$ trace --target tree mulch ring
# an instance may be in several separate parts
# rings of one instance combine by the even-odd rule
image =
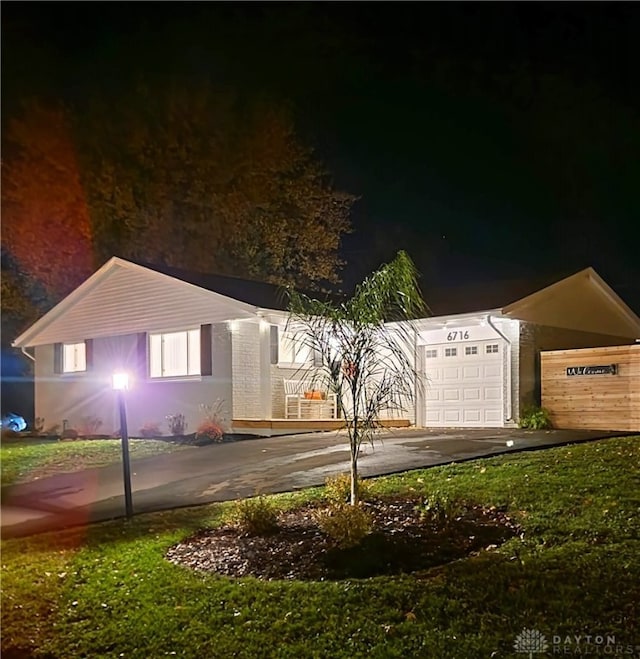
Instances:
[[[264,580],[310,580],[317,581],[359,578],[415,572],[452,562],[487,548],[495,548],[522,531],[500,508],[466,505],[457,516],[442,523],[425,521],[419,510],[421,500],[402,498],[384,498],[364,504],[374,519],[374,530],[356,547],[341,549],[317,527],[313,513],[324,506],[316,504],[300,507],[280,513],[277,532],[264,536],[250,536],[229,525],[202,531],[170,548],[166,556],[170,562],[199,571],[234,577],[252,576]]]

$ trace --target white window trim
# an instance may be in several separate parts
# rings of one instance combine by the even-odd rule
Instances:
[[[184,381],[188,380],[197,381],[201,381],[201,339],[200,326],[181,329],[158,332],[151,332],[148,334],[147,349],[147,379],[151,382]],[[165,374],[163,343],[164,336],[183,334],[187,336],[186,373],[175,373]],[[152,344],[154,337],[160,337],[160,374],[154,375],[154,360]],[[197,348],[195,350],[195,355],[192,354],[193,348],[191,347],[192,341],[190,337],[192,332],[198,332]],[[194,363],[197,367],[197,372],[193,371],[189,372]]]
[[[63,343],[61,348],[62,352],[61,359],[62,362],[61,367],[61,375],[72,375],[80,373],[85,373],[87,370],[87,363],[86,344],[85,340],[80,342],[68,343]],[[67,348],[73,348],[74,362],[74,368],[67,368]],[[83,368],[77,368],[78,353],[81,347]]]
[[[303,339],[295,339],[300,333],[287,332],[282,329],[279,333],[278,362],[277,367],[284,369],[307,370],[311,370],[315,369],[312,351],[306,345],[305,348],[308,352],[308,358],[304,361],[285,361],[281,360],[281,357],[286,351],[283,346],[286,341],[292,341],[291,337],[294,337],[293,342],[299,344]]]

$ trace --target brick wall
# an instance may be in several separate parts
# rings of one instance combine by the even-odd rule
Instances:
[[[237,321],[231,332],[232,338],[233,407],[233,418],[263,418],[261,391],[261,346],[260,327],[258,323]]]

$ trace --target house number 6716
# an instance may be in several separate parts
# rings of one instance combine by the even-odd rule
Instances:
[[[452,331],[447,334],[447,341],[465,340],[469,340],[469,330],[464,331],[460,330],[461,331]]]

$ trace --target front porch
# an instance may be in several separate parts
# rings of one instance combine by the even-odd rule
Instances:
[[[270,437],[270,436],[303,433],[340,430],[345,427],[344,419],[233,419],[232,428],[233,433],[258,435]],[[411,423],[409,419],[379,419],[380,427],[389,428],[403,428],[410,427]]]

